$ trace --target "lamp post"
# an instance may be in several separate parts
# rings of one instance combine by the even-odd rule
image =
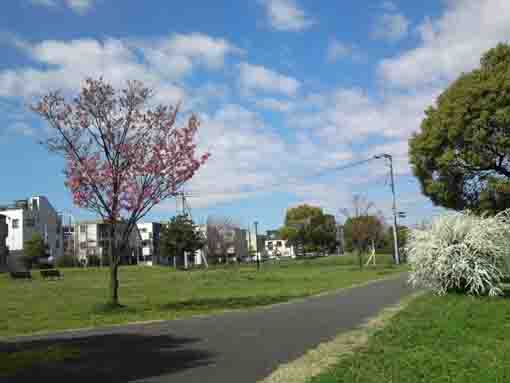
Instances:
[[[258,222],[256,221],[254,222],[255,230],[255,234],[256,254],[257,270],[260,270],[260,255],[258,247]]]

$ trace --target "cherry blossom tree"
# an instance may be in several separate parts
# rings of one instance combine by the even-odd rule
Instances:
[[[30,108],[48,122],[53,132],[43,143],[51,151],[63,156],[66,163],[65,171],[66,185],[71,191],[74,204],[97,213],[109,226],[110,280],[110,297],[112,305],[119,305],[118,286],[118,269],[122,253],[135,226],[155,205],[168,198],[174,197],[186,181],[190,180],[209,157],[209,153],[197,154],[195,138],[200,124],[194,114],[181,126],[177,126],[178,107],[159,106],[151,107],[149,103],[153,91],[138,81],[130,81],[125,88],[117,91],[108,83],[101,78],[97,80],[88,78],[84,83],[78,96],[71,101],[67,101],[58,90],[44,96]]]

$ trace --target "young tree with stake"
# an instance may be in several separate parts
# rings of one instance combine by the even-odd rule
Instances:
[[[66,185],[70,190],[75,204],[98,214],[109,224],[110,282],[110,304],[119,305],[118,286],[118,269],[122,252],[134,227],[155,205],[168,198],[173,197],[186,181],[190,180],[209,157],[209,152],[197,157],[195,137],[200,121],[192,115],[184,126],[176,127],[178,107],[157,106],[153,107],[147,106],[153,92],[139,81],[130,81],[124,89],[117,91],[103,79],[89,79],[85,81],[78,96],[69,102],[58,92],[51,92],[39,100],[31,109],[48,122],[54,134],[43,143],[52,151],[63,156],[66,162]]]

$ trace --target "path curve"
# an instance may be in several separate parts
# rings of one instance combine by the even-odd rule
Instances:
[[[51,345],[57,343],[74,346],[83,352],[80,360],[45,366],[23,372],[6,380],[12,383],[33,382],[35,377],[40,381],[82,383],[99,382],[118,383],[133,382],[156,383],[198,383],[255,382],[267,376],[281,364],[294,360],[321,343],[331,340],[341,332],[351,330],[386,307],[394,304],[414,291],[406,284],[407,274],[403,273],[398,277],[374,282],[363,286],[343,290],[338,292],[253,310],[224,313],[206,317],[199,317],[148,324],[121,326],[115,328],[69,332],[0,343],[0,352],[14,348],[30,348]]]

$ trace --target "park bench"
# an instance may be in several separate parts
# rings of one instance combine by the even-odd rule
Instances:
[[[30,271],[11,271],[10,274],[11,278],[14,279],[31,279],[32,277]]]
[[[63,276],[58,269],[42,269],[44,270],[40,270],[41,276],[43,279],[54,278],[62,278]]]

